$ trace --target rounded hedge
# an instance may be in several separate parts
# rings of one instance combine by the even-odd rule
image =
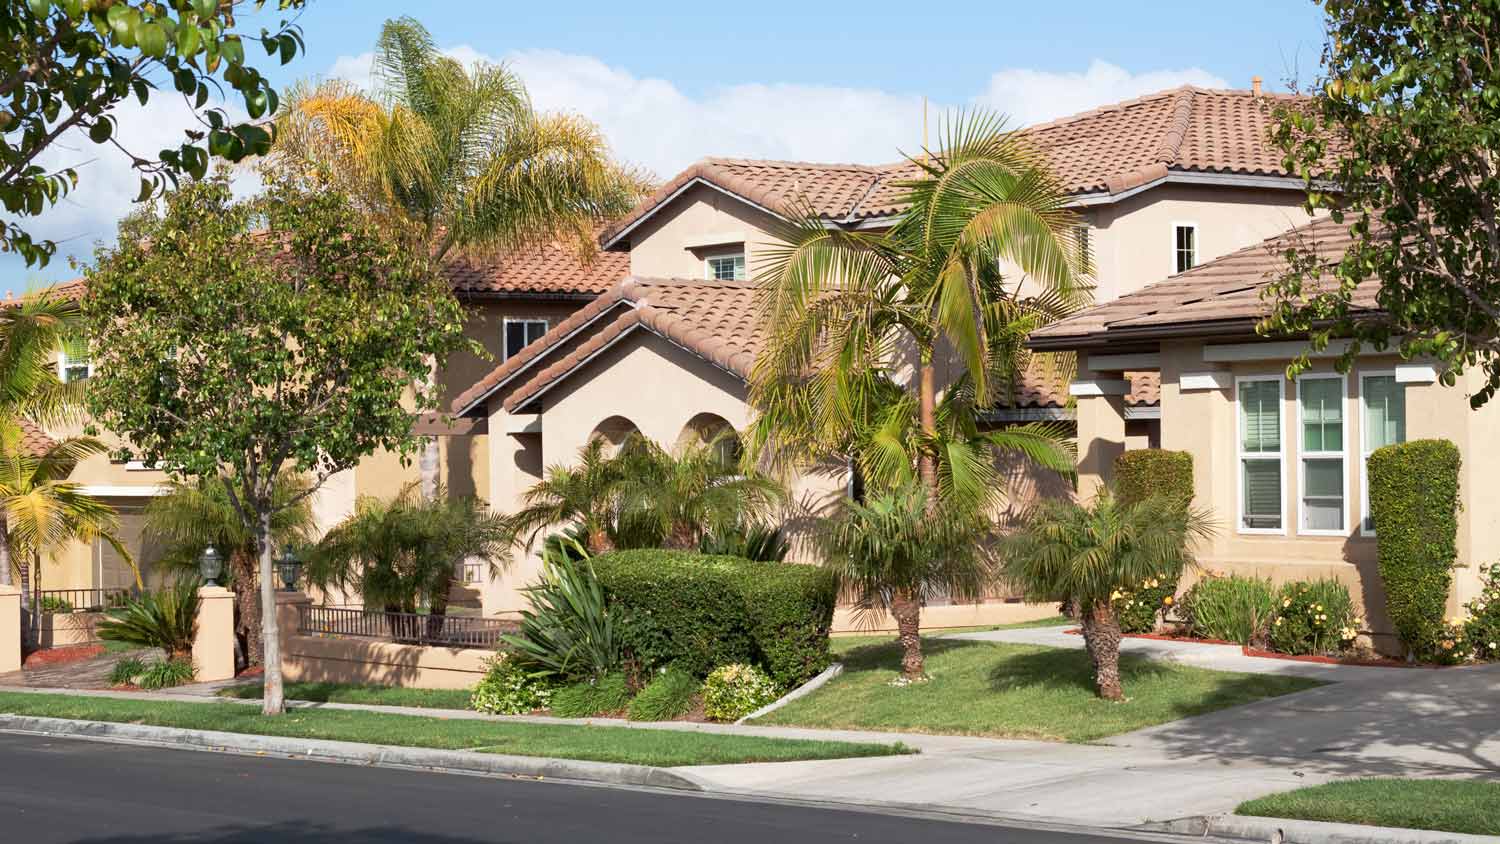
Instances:
[[[824,670],[831,661],[829,637],[837,590],[832,575],[820,567],[792,563],[751,561],[740,558],[661,549],[614,551],[592,559],[593,569],[612,607],[621,608],[628,619],[624,634],[627,646],[647,668],[674,665],[702,678],[725,664],[744,663],[762,666],[775,682],[790,689]]]
[[[1426,657],[1441,637],[1457,552],[1456,546],[1460,453],[1452,441],[1428,439],[1387,446],[1372,452],[1367,464],[1371,513],[1376,531],[1380,575],[1385,587],[1387,609],[1394,628],[1409,651]]]
[[[1188,452],[1159,449],[1126,450],[1116,458],[1113,465],[1115,497],[1124,504],[1136,503],[1156,495],[1164,495],[1179,498],[1185,503],[1190,503],[1194,495],[1192,455]]]

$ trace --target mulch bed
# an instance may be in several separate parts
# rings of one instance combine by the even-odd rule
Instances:
[[[264,666],[251,666],[239,671],[236,675],[236,679],[247,678],[260,677],[264,675]]]
[[[53,648],[48,648],[35,651],[27,655],[23,663],[24,668],[36,668],[44,666],[64,664],[91,659],[105,653],[104,645],[93,644]]]
[[[1193,637],[1179,634],[1132,633],[1122,634],[1123,638],[1130,638],[1203,644],[1239,646],[1244,656],[1321,664],[1363,667],[1419,668],[1447,668],[1451,666],[1409,662],[1402,660],[1373,656],[1353,656],[1293,655],[1241,645],[1231,641]],[[1072,628],[1063,632],[1073,635],[1082,635],[1082,628]]]

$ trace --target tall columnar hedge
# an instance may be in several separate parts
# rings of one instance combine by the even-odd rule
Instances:
[[[1421,654],[1428,649],[1442,628],[1457,553],[1456,544],[1460,458],[1458,447],[1446,440],[1418,440],[1377,449],[1368,459],[1369,499],[1378,543],[1379,571],[1385,587],[1388,612],[1398,635],[1409,650]]]
[[[1124,452],[1116,458],[1113,469],[1115,496],[1124,503],[1134,503],[1156,495],[1169,495],[1190,503],[1194,495],[1192,455],[1188,452],[1159,449],[1138,449]]]
[[[795,686],[816,675],[830,664],[829,637],[837,590],[831,574],[819,567],[789,563],[751,561],[740,558],[661,549],[615,551],[592,559],[594,570],[612,607],[622,608],[629,616],[625,637],[633,653],[648,667],[675,665],[702,677],[723,664],[744,663],[760,665],[784,688]]]

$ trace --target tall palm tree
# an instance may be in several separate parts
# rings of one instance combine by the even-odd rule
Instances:
[[[1116,592],[1151,578],[1175,581],[1192,561],[1191,546],[1213,532],[1206,513],[1185,507],[1180,499],[1161,495],[1131,504],[1121,503],[1106,487],[1088,504],[1049,499],[1039,503],[1017,532],[1006,538],[1002,567],[1003,577],[1024,592],[1029,599],[1043,601],[1071,601],[1080,613],[1087,650],[1093,663],[1098,694],[1108,700],[1124,700],[1119,671],[1120,626],[1111,603]]]
[[[670,549],[697,549],[705,536],[730,530],[742,524],[763,522],[787,498],[784,486],[753,468],[741,468],[737,447],[738,435],[726,431],[707,442],[687,442],[674,452],[644,438],[634,438],[621,449],[620,519],[648,527]]]
[[[263,665],[261,609],[258,590],[258,558],[255,538],[227,496],[227,484],[222,478],[204,478],[191,481],[171,481],[165,494],[153,498],[145,509],[146,532],[162,544],[162,555],[156,564],[189,572],[195,571],[198,557],[206,546],[213,546],[228,556],[229,585],[235,594],[237,607],[236,634],[246,665]],[[278,503],[296,499],[299,503],[276,511],[272,518],[271,534],[277,547],[310,545],[316,526],[306,494],[306,480],[291,474],[279,476],[273,495]]]
[[[929,509],[947,495],[978,496],[987,505],[1004,492],[992,468],[996,452],[1017,452],[1047,468],[1071,472],[1074,458],[1063,429],[1043,423],[982,432],[975,412],[994,405],[1032,364],[1023,344],[1028,333],[1087,302],[1091,267],[1066,196],[1037,156],[998,117],[978,112],[948,122],[939,149],[909,160],[917,176],[905,184],[907,210],[889,233],[871,234],[832,228],[811,214],[788,228],[782,243],[758,269],[760,318],[769,335],[752,373],[751,396],[759,414],[750,437],[755,450],[784,465],[848,456],[871,484],[891,490],[913,475],[925,485]],[[950,351],[961,365],[962,375],[939,396],[937,357]]]
[[[920,612],[923,601],[938,595],[960,601],[978,600],[993,577],[991,524],[981,513],[940,500],[934,509],[923,486],[914,482],[876,495],[866,504],[847,500],[838,515],[820,520],[814,533],[825,564],[837,574],[842,589],[851,591],[861,612],[890,613],[896,621],[903,653],[902,674],[908,683],[926,679],[920,636]]]
[[[624,480],[622,463],[609,453],[610,445],[602,438],[594,438],[580,449],[577,462],[571,466],[558,464],[548,467],[543,478],[524,493],[524,507],[511,517],[511,524],[518,539],[530,544],[541,531],[554,526],[565,525],[576,527],[586,537],[588,550],[594,554],[607,552],[615,547],[616,519],[619,510],[621,487]]]
[[[537,112],[521,80],[507,68],[479,62],[467,68],[439,51],[429,33],[413,18],[387,20],[376,45],[374,60],[375,91],[369,96],[347,83],[333,82],[295,89],[279,118],[276,156],[301,170],[310,162],[355,196],[363,198],[374,213],[395,215],[418,223],[436,260],[443,261],[453,250],[501,255],[557,241],[572,243],[582,257],[593,255],[599,223],[628,211],[645,192],[649,182],[643,174],[615,163],[597,126],[578,115]],[[425,495],[434,496],[438,456],[435,438],[428,441],[420,460]]]

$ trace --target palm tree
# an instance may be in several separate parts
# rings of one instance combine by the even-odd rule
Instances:
[[[875,235],[829,227],[812,215],[792,226],[758,271],[760,319],[769,336],[752,372],[751,397],[759,415],[750,437],[755,450],[782,465],[849,457],[871,486],[893,490],[914,475],[925,485],[929,509],[954,494],[993,503],[1004,491],[993,470],[995,452],[1017,452],[1047,468],[1071,472],[1074,458],[1064,429],[1043,423],[982,432],[975,411],[994,405],[1029,367],[1052,362],[1031,360],[1022,345],[1029,331],[1068,313],[1087,301],[1091,268],[1066,196],[1034,153],[996,117],[979,113],[949,122],[940,150],[910,160],[918,176],[906,183],[908,209],[889,233]],[[962,375],[939,397],[936,356],[946,347],[962,365]],[[1004,270],[1012,266],[1024,277],[1008,278]],[[915,391],[907,367],[915,362]]]
[[[677,549],[697,549],[704,537],[765,520],[787,498],[783,485],[753,468],[741,468],[737,447],[737,433],[724,432],[707,442],[690,442],[671,452],[642,437],[633,438],[621,449],[620,521],[640,525],[661,537],[665,547]]]
[[[429,33],[413,18],[387,20],[376,45],[374,64],[376,91],[370,97],[349,84],[335,81],[294,90],[278,120],[276,155],[301,172],[308,162],[377,212],[417,222],[436,260],[441,261],[453,250],[501,255],[557,241],[569,242],[586,258],[598,247],[594,236],[601,222],[627,212],[647,190],[646,176],[613,162],[599,127],[577,115],[538,113],[520,79],[506,67],[477,63],[468,68],[440,53]],[[428,442],[420,460],[425,495],[435,494],[438,453],[435,439]]]
[[[1098,695],[1108,700],[1124,700],[1119,671],[1120,626],[1111,603],[1117,591],[1151,578],[1176,581],[1185,566],[1193,564],[1190,545],[1212,534],[1211,524],[1203,512],[1190,509],[1174,498],[1159,496],[1124,505],[1106,487],[1087,505],[1065,500],[1046,500],[1037,505],[1016,533],[1006,539],[1002,565],[1002,576],[1034,601],[1071,601],[1081,615],[1085,641],[1094,669]]]
[[[614,549],[616,524],[623,474],[621,462],[608,452],[609,444],[602,438],[594,438],[579,450],[579,461],[571,467],[559,464],[548,467],[542,480],[531,487],[524,495],[525,507],[510,518],[517,538],[531,544],[542,530],[559,525],[575,526],[585,535],[588,549],[594,555]]]
[[[262,612],[258,591],[258,558],[255,538],[228,497],[224,478],[199,479],[192,481],[171,481],[166,494],[154,497],[145,509],[146,532],[163,545],[158,565],[195,573],[198,557],[206,546],[213,546],[228,555],[229,584],[235,594],[237,607],[236,634],[246,665],[263,665],[261,618]],[[276,511],[272,518],[271,534],[276,545],[282,547],[310,545],[316,525],[306,495],[307,481],[289,473],[279,477],[273,495],[278,503],[295,500],[299,503]]]
[[[972,508],[957,507],[940,500],[934,509],[922,484],[908,483],[900,488],[875,495],[867,504],[845,501],[839,514],[820,520],[814,534],[826,566],[836,573],[842,589],[853,593],[860,612],[889,613],[895,618],[903,651],[902,676],[908,683],[926,679],[919,629],[921,605],[930,598],[944,596],[960,602],[978,600],[993,578],[991,524]]]
[[[7,530],[0,543],[8,547],[30,571],[30,583],[22,589],[40,591],[43,559],[54,555],[74,542],[106,541],[134,569],[133,557],[117,538],[118,520],[114,510],[101,501],[83,492],[81,485],[67,480],[80,460],[107,450],[103,443],[88,437],[67,438],[53,443],[41,454],[33,454],[22,445],[18,437],[8,434],[0,438],[0,510]],[[34,623],[30,628],[30,637],[37,633]],[[32,615],[41,607],[31,606]],[[138,569],[135,578],[140,586]]]

